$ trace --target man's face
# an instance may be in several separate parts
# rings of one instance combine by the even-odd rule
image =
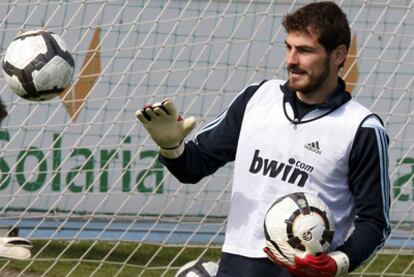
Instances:
[[[316,34],[308,34],[303,32],[296,31],[292,32],[289,32],[285,40],[286,48],[286,61],[289,77],[289,86],[292,90],[307,94],[314,92],[322,88],[328,79],[337,75],[336,71],[333,76],[332,66],[330,58],[323,46],[318,42]]]

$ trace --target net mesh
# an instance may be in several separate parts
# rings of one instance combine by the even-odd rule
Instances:
[[[39,260],[47,265],[41,274],[75,276],[86,261],[94,265],[85,275],[108,276],[107,265],[115,264],[117,269],[109,274],[120,276],[128,274],[146,276],[170,276],[188,255],[193,258],[209,256],[210,250],[219,249],[223,239],[231,192],[232,164],[227,165],[214,174],[193,185],[180,184],[157,160],[157,148],[134,116],[136,109],[171,96],[184,117],[194,115],[198,120],[197,131],[220,113],[246,85],[267,79],[287,77],[284,62],[284,39],[286,34],[281,26],[283,16],[310,1],[157,1],[92,1],[9,1],[0,3],[0,45],[2,53],[17,34],[28,30],[45,28],[58,34],[65,40],[75,59],[76,71],[73,84],[66,95],[44,102],[31,102],[18,97],[7,89],[4,78],[0,79],[0,95],[10,112],[0,128],[0,207],[1,211],[0,226],[19,230],[19,235],[35,240],[41,240],[32,259],[19,269],[20,274],[34,270]],[[391,214],[394,229],[382,254],[390,257],[383,267],[372,269],[379,274],[394,276],[414,276],[410,257],[413,245],[412,231],[414,194],[413,115],[414,18],[413,1],[405,0],[336,1],[347,14],[352,29],[353,41],[343,74],[354,97],[382,117],[390,138],[390,171],[393,195]],[[381,263],[382,256],[373,258],[364,270],[367,275],[376,262]],[[163,252],[173,246],[180,246],[166,259]],[[91,254],[99,247],[105,249],[99,258]],[[196,245],[203,249],[193,255],[187,254]],[[4,261],[2,271],[15,265],[9,261]],[[157,246],[145,256],[148,244]],[[145,255],[144,261],[136,261],[136,255]],[[69,269],[59,268],[60,264],[71,264]],[[79,255],[73,258],[70,253],[75,250]],[[130,251],[123,256],[119,253],[126,249]],[[86,247],[80,241],[91,241]],[[56,253],[48,255],[52,246]],[[122,256],[118,261],[112,256]]]

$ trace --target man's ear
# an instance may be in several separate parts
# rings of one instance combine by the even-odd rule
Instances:
[[[332,51],[332,55],[331,57],[336,65],[339,67],[341,65],[343,65],[347,56],[348,50],[344,44],[342,44],[338,46]]]

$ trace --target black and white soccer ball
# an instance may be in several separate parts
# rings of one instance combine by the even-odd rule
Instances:
[[[216,276],[218,268],[218,264],[214,262],[210,261],[199,260],[195,260],[187,263],[182,266],[178,271],[175,276],[176,277],[212,277]]]
[[[294,256],[303,257],[308,254],[317,255],[327,252],[334,236],[335,228],[329,208],[322,199],[312,193],[297,192],[282,197],[275,201],[268,210],[265,217],[264,226],[266,245],[279,260],[290,265],[294,264]]]
[[[34,30],[25,32],[17,36],[9,45],[3,57],[2,64],[3,72],[6,82],[11,90],[24,99],[35,101],[41,101],[48,100],[58,95],[66,89],[71,83],[74,72],[74,60],[63,39],[55,33],[45,30]]]

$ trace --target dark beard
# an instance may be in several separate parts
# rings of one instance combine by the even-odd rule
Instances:
[[[295,91],[299,91],[304,94],[310,94],[315,91],[319,89],[328,77],[330,72],[329,65],[329,60],[328,58],[326,62],[324,65],[324,71],[318,76],[317,76],[313,79],[305,86],[300,88],[291,86],[290,81],[288,82],[288,86],[290,90]],[[288,71],[298,72],[306,74],[308,73],[297,67],[292,67],[288,66]]]

